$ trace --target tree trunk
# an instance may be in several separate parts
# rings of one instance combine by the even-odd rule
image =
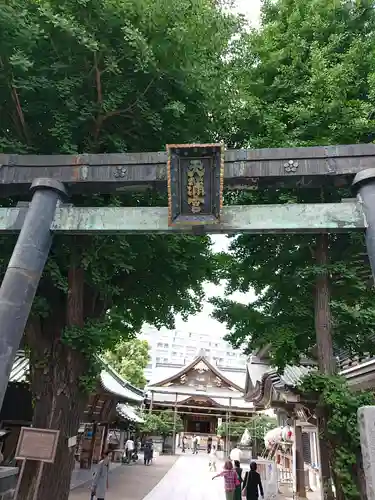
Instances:
[[[332,323],[331,317],[330,300],[330,286],[329,275],[327,270],[322,269],[316,279],[315,288],[315,325],[318,356],[318,365],[321,372],[328,375],[333,375],[336,370],[336,365],[334,357],[331,327]],[[328,234],[319,234],[317,237],[317,242],[315,256],[317,265],[323,267],[328,265],[329,259]]]
[[[315,299],[314,303],[315,315],[315,326],[318,356],[318,364],[320,372],[324,374],[331,375],[335,373],[336,367],[333,351],[332,334],[331,327],[330,290],[329,273],[325,268],[329,261],[329,255],[328,234],[318,234],[317,239],[315,257],[317,266],[323,266],[320,272],[316,279],[315,286]],[[319,435],[318,439],[319,441],[323,495],[325,500],[330,500],[334,498],[332,487],[330,464],[330,455],[325,436],[326,436],[327,423],[325,413],[318,410],[317,415]]]
[[[44,466],[39,490],[36,500],[67,500],[69,495],[71,476],[74,463],[74,448],[68,448],[68,438],[77,434],[80,423],[89,396],[80,389],[79,378],[85,374],[87,368],[85,360],[81,353],[70,348],[62,343],[60,339],[61,333],[65,326],[75,325],[83,327],[83,271],[72,266],[69,272],[69,287],[66,312],[63,303],[56,306],[47,319],[35,318],[31,319],[26,330],[26,339],[31,351],[31,386],[35,404],[33,422],[33,427],[56,429],[60,430],[60,435],[55,462]],[[18,500],[32,500],[35,488],[35,480],[39,465],[32,462],[27,462]]]

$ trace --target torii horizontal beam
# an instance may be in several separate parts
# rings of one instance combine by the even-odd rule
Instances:
[[[22,155],[0,154],[0,196],[26,193],[35,178],[51,178],[63,182],[71,194],[82,192],[114,192],[128,189],[139,190],[151,187],[166,189],[167,179],[167,152],[145,153],[62,155]],[[229,150],[225,152],[225,186],[232,188],[245,187],[249,188],[293,186],[298,187],[315,187],[330,183],[337,187],[350,185],[355,174],[364,169],[372,167],[375,163],[375,144],[363,144],[361,145],[350,145],[298,148],[252,149]]]
[[[334,232],[345,232],[351,230],[363,230],[366,226],[365,219],[360,204],[353,200],[340,203],[326,204],[297,204],[242,206],[224,207],[220,224],[205,226],[204,231],[211,234],[258,233],[318,233],[323,231]],[[174,233],[182,232],[193,233],[195,229],[190,226],[168,227],[168,208],[161,207],[77,207],[66,205],[57,208],[51,230],[55,233],[88,234],[95,233],[109,234],[116,233],[130,234],[135,233],[141,234]],[[12,233],[20,231],[27,212],[27,206],[20,206],[15,208],[0,208],[0,233]]]

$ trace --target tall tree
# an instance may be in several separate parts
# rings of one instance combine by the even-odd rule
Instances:
[[[165,443],[168,436],[174,436],[179,432],[183,431],[184,427],[182,419],[180,415],[172,410],[167,410],[156,413],[152,412],[144,414],[144,421],[140,428],[141,432],[151,436],[162,436],[163,440],[163,452],[165,449]]]
[[[230,113],[232,128],[228,140],[233,145],[257,147],[276,147],[342,144],[373,141],[374,107],[374,4],[372,0],[326,2],[322,0],[266,0],[263,5],[261,30],[251,32],[236,43],[238,48],[231,62],[233,74],[237,75],[239,104],[235,109],[238,120]],[[373,337],[375,327],[374,290],[368,287],[370,272],[365,255],[366,251],[362,235],[345,234],[341,235],[280,235],[240,236],[231,244],[232,256],[223,275],[228,279],[228,291],[255,289],[259,297],[254,303],[246,306],[227,300],[216,300],[216,317],[226,322],[231,330],[229,340],[236,346],[245,346],[247,352],[266,344],[270,345],[272,363],[281,369],[288,363],[297,363],[302,355],[311,356],[316,345],[319,367],[325,373],[334,373],[333,342],[351,353],[375,352]],[[301,188],[295,191],[278,190],[234,196],[230,198],[245,203],[336,202],[349,195],[327,179],[326,187],[319,190]],[[322,461],[325,494],[329,493],[329,472],[326,459]]]
[[[244,35],[231,62],[232,72],[237,78],[242,111],[230,138],[232,144],[260,147],[301,146],[364,142],[371,140],[374,126],[373,108],[375,67],[373,62],[375,16],[372,1],[348,2],[326,2],[322,0],[280,0],[276,2],[264,2],[261,29]],[[241,235],[232,240],[231,256],[224,257],[224,276],[228,281],[228,291],[256,289],[257,299],[253,304],[245,306],[226,299],[214,301],[217,307],[215,314],[220,320],[227,322],[231,330],[229,338],[235,346],[245,346],[248,352],[270,342],[273,363],[280,368],[299,360],[301,355],[310,355],[316,343],[314,309],[314,298],[317,281],[327,274],[330,280],[328,300],[332,314],[332,334],[336,344],[351,353],[361,353],[375,349],[371,337],[375,324],[372,289],[368,286],[370,273],[362,234],[331,234],[324,238],[324,250],[328,250],[328,262],[322,259],[322,239],[312,235]],[[279,189],[228,194],[228,202],[247,204],[305,202],[336,202],[351,195],[347,190],[339,189],[327,180],[327,185],[320,190],[301,188],[294,190]]]
[[[210,141],[213,137],[212,109],[220,98],[228,44],[239,25],[237,19],[225,13],[211,0],[183,0],[177,3],[166,0],[63,0],[59,2],[10,0],[0,7],[0,107],[1,111],[0,150],[7,153],[90,153],[159,150],[168,142]],[[35,402],[33,426],[61,429],[55,464],[44,466],[38,500],[66,500],[69,494],[70,478],[74,458],[66,443],[66,438],[75,434],[95,375],[95,356],[113,347],[118,340],[120,324],[122,335],[138,331],[143,323],[172,326],[175,312],[193,313],[201,307],[202,281],[214,278],[214,266],[208,238],[183,236],[133,236],[56,237],[25,334],[31,354],[31,387]],[[166,198],[149,192],[142,195],[122,194],[116,197],[91,195],[74,196],[71,202],[78,206],[131,205],[166,205]],[[37,466],[31,462],[26,465],[19,498],[27,500],[33,496]],[[1,272],[6,268],[14,238],[1,238]]]
[[[146,377],[145,379],[144,371],[150,359],[150,348],[147,341],[136,338],[122,340],[115,345],[110,351],[106,351],[103,358],[122,376],[128,381],[135,386],[143,389],[146,384]]]

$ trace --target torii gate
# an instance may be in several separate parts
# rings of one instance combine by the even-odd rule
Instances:
[[[38,284],[44,268],[55,232],[85,234],[97,232],[110,233],[164,233],[168,232],[223,233],[262,233],[266,232],[315,233],[338,232],[366,229],[367,248],[373,274],[375,270],[375,144],[322,147],[224,151],[221,144],[205,145],[176,145],[167,147],[167,152],[90,155],[0,155],[0,197],[26,194],[31,187],[33,195],[30,205],[22,204],[15,208],[0,208],[0,233],[20,232],[0,289],[0,409],[2,404],[12,365],[21,340]],[[353,185],[358,195],[357,200],[347,200],[343,203],[221,207],[223,184],[233,189],[261,189],[267,187],[319,187],[330,183],[336,187]],[[68,194],[85,193],[114,193],[129,189],[136,190],[155,188],[166,190],[168,185],[169,208],[138,207],[124,208],[81,208],[62,204]]]

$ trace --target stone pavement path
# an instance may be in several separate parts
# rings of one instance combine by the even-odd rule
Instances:
[[[208,470],[208,456],[203,454],[197,455],[191,455],[181,456],[170,470],[159,483],[143,500],[170,500],[174,499],[183,500],[225,500],[223,478],[218,478],[212,481],[213,473]],[[218,472],[222,470],[222,465],[219,461],[218,465]]]
[[[124,465],[113,470],[109,475],[109,489],[106,495],[106,500],[142,500],[159,482],[173,466],[178,457],[166,456],[159,456],[151,466],[145,467],[140,460],[138,464],[134,464],[130,466]],[[69,500],[90,500],[90,484],[86,484],[71,491],[69,496]]]

